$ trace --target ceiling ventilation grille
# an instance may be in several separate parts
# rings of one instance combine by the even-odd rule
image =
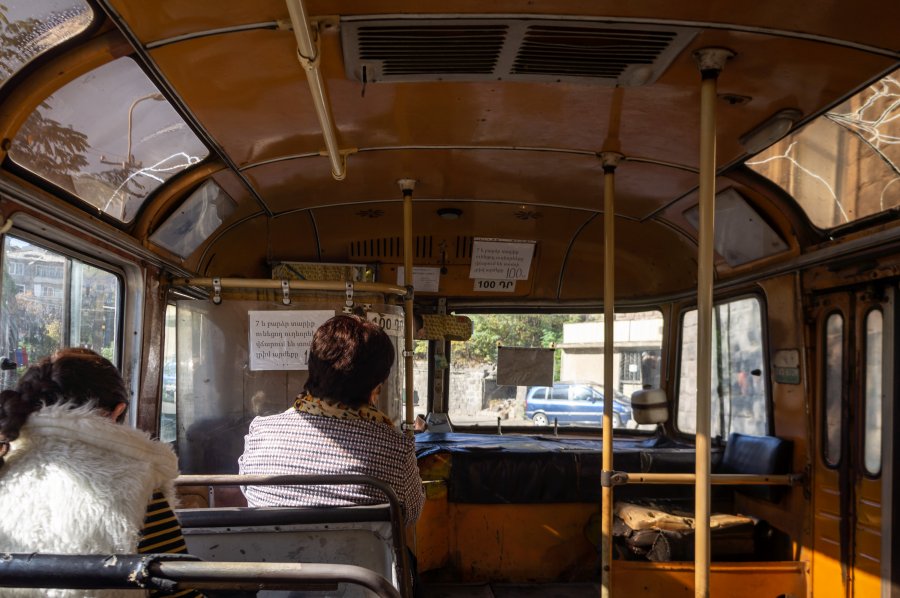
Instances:
[[[637,86],[654,82],[697,33],[692,29],[583,20],[434,18],[376,19],[354,17],[342,21],[341,30],[347,77],[368,83],[387,82],[456,80],[461,81],[497,80],[553,82],[560,81],[606,85]]]
[[[416,26],[414,21],[406,25],[384,26],[363,26],[358,29],[358,56],[363,65],[376,64],[380,66],[380,77],[391,77],[415,75],[476,74],[489,75],[494,72],[505,40],[507,27],[500,25],[463,26],[450,24],[433,24]]]
[[[349,245],[349,258],[403,258],[403,246],[401,237],[389,237],[364,240],[351,241]],[[434,247],[433,238],[429,236],[415,236],[413,244],[414,258],[426,259],[433,257]]]
[[[527,29],[512,69],[513,74],[533,74],[554,76],[619,78],[633,65],[651,66],[670,45],[677,35],[674,31],[628,30],[574,26],[551,26],[533,25]]]

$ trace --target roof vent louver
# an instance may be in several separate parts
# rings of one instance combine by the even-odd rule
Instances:
[[[387,19],[353,17],[343,21],[341,27],[347,77],[368,83],[387,82],[452,80],[461,81],[498,80],[549,82],[560,81],[606,85],[635,86],[651,83],[658,78],[695,35],[694,29],[613,23],[590,20],[508,19],[484,19],[443,17]]]

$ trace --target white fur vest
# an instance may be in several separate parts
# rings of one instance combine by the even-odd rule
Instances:
[[[177,458],[169,446],[152,440],[144,432],[116,424],[86,407],[70,408],[64,405],[45,407],[32,414],[17,440],[13,442],[0,473],[0,552],[86,554],[135,553],[152,490],[160,487],[174,507],[173,479],[177,474]],[[136,596],[133,591],[120,592],[0,589],[2,596]]]

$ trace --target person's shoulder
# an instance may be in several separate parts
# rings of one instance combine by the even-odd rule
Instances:
[[[414,448],[415,444],[415,440],[412,436],[405,433],[397,426],[381,422],[367,421],[357,422],[363,425],[375,435],[385,442],[390,443],[408,448]]]
[[[289,425],[294,422],[299,422],[301,418],[298,417],[298,412],[292,408],[289,408],[282,412],[270,415],[261,416],[257,416],[252,419],[249,426],[249,431],[252,432],[255,430],[285,425]]]

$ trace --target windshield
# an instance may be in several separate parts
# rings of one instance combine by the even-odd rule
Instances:
[[[547,425],[600,427],[602,423],[603,401],[603,355],[604,321],[603,314],[471,314],[473,333],[468,341],[452,343],[448,408],[451,421],[457,425],[497,426],[498,417],[502,425],[541,426]],[[615,314],[614,383],[614,427],[637,428],[632,416],[630,395],[645,386],[659,386],[658,365],[662,346],[663,318],[660,311]],[[498,343],[502,348],[545,349],[546,377],[539,382],[511,385],[498,363]],[[528,370],[541,370],[544,364],[538,364]]]

